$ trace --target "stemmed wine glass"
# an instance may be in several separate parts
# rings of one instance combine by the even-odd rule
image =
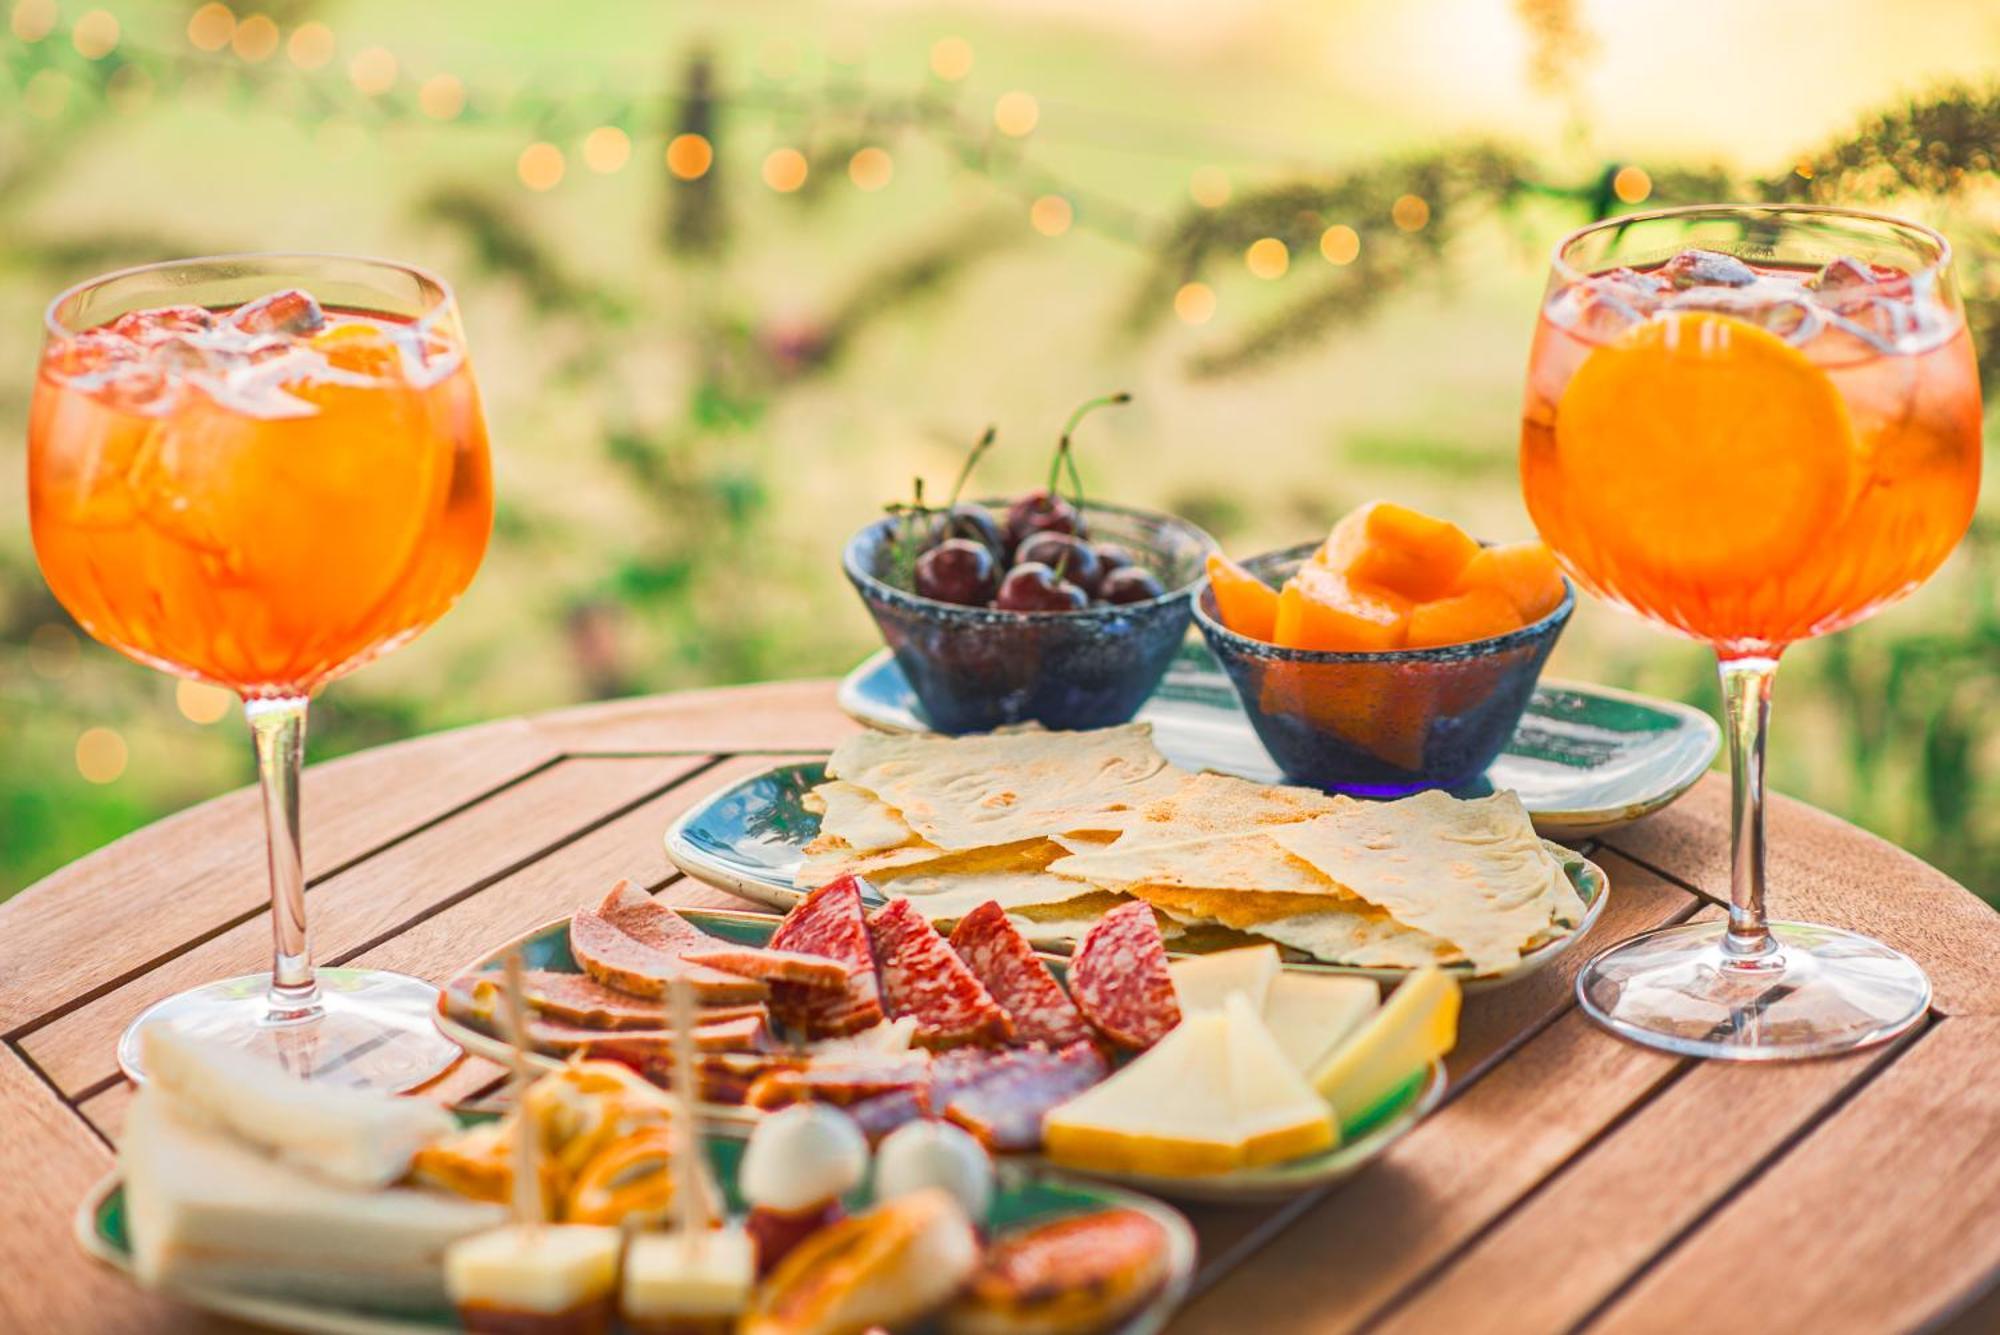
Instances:
[[[1868,937],[1832,927],[1766,920],[1763,761],[1773,676],[1788,645],[1850,625],[1911,591],[1937,569],[1968,528],[1980,483],[1982,399],[1946,240],[1931,229],[1871,213],[1808,206],[1716,205],[1616,217],[1578,231],[1558,245],[1530,359],[1520,458],[1526,503],[1543,537],[1580,585],[1651,620],[1713,645],[1720,664],[1733,776],[1731,905],[1726,923],[1679,925],[1643,935],[1600,954],[1577,979],[1584,1009],[1620,1035],[1677,1053],[1748,1060],[1830,1055],[1889,1038],[1915,1022],[1929,1005],[1930,985],[1915,961]]]
[[[89,634],[142,663],[233,690],[245,701],[263,792],[275,940],[272,972],[209,984],[153,1005],[122,1038],[118,1057],[127,1074],[143,1080],[141,1034],[161,1025],[271,1052],[308,1079],[389,1089],[412,1088],[447,1067],[459,1052],[432,1024],[436,990],[414,978],[366,968],[314,969],[307,925],[299,823],[299,781],[309,698],[324,684],[413,637],[444,613],[471,580],[486,546],[492,515],[486,432],[455,302],[444,282],[413,267],[367,259],[314,255],[242,255],[159,263],[98,278],[59,295],[50,306],[29,431],[29,495],[34,544],[50,589]]]

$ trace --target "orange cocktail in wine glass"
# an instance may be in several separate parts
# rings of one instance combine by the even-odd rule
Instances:
[[[1589,590],[1714,647],[1720,659],[1734,776],[1732,907],[1727,924],[1678,926],[1637,938],[1600,955],[1577,981],[1584,1008],[1623,1035],[1680,1053],[1748,1059],[1824,1055],[1882,1040],[1911,1025],[1927,1008],[1930,986],[1913,960],[1869,938],[1833,928],[1765,920],[1761,765],[1772,678],[1787,645],[1852,624],[1912,590],[1941,565],[1969,526],[1979,486],[1981,402],[1971,343],[1951,279],[1949,245],[1934,231],[1885,217],[1814,207],[1712,206],[1614,218],[1576,233],[1559,245],[1530,360],[1520,459],[1525,497],[1539,531],[1572,575]]]
[[[474,576],[492,522],[486,432],[453,297],[440,280],[401,265],[331,256],[239,256],[168,263],[113,274],[65,292],[52,303],[29,431],[30,512],[37,555],[53,592],[89,634],[141,662],[232,689],[245,699],[264,791],[276,952],[272,973],[218,983],[164,1001],[139,1018],[120,1045],[121,1064],[141,1079],[141,1031],[160,1024],[275,1051],[307,1077],[396,1089],[423,1082],[457,1056],[430,1022],[436,992],[416,979],[365,969],[314,970],[306,929],[297,786],[309,697],[324,684],[413,636],[445,612]]]

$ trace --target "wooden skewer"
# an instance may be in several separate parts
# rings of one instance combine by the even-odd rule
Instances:
[[[666,998],[673,1053],[672,1091],[676,1129],[673,1160],[675,1220],[685,1248],[698,1249],[709,1225],[704,1176],[702,1168],[703,1139],[698,1121],[694,1033],[695,1013],[693,986],[684,974],[677,974],[668,981]]]
[[[517,1224],[536,1237],[544,1220],[544,1205],[538,1168],[540,1141],[526,1105],[526,1095],[533,1078],[528,1059],[528,1035],[524,994],[525,987],[523,965],[519,949],[509,949],[504,958],[502,999],[511,1050],[511,1089],[515,1122],[512,1143],[512,1176],[511,1207]]]

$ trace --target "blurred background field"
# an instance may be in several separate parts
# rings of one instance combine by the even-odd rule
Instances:
[[[272,3],[250,6],[19,0],[0,39],[0,404],[0,465],[18,477],[43,304],[66,285],[125,263],[226,250],[323,249],[385,254],[434,267],[459,289],[493,434],[500,512],[485,568],[457,611],[412,646],[335,687],[316,708],[311,758],[490,717],[611,695],[845,671],[876,639],[836,567],[840,541],[921,476],[940,491],[987,422],[1001,430],[980,481],[995,492],[1033,484],[1069,408],[1094,392],[1131,389],[1135,405],[1094,421],[1079,449],[1094,493],[1187,512],[1242,554],[1311,537],[1353,503],[1387,493],[1498,538],[1527,534],[1514,461],[1521,377],[1548,248],[1563,231],[1618,208],[1756,196],[1864,202],[1935,222],[1957,241],[1990,389],[2000,365],[2000,10],[1978,0],[1358,0],[1324,5],[1176,0],[678,4]],[[1921,594],[1857,630],[1794,650],[1780,679],[1773,783],[1912,848],[1990,898],[2000,893],[2000,519],[1988,495],[1972,538]],[[0,494],[0,896],[142,823],[250,779],[248,744],[228,702],[129,664],[79,636],[41,584],[18,484]],[[1551,671],[1714,705],[1709,655],[1596,605],[1583,608]]]

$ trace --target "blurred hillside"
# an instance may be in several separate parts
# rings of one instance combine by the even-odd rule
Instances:
[[[1364,0],[1332,5],[1164,1],[578,6],[279,2],[250,6],[18,0],[0,49],[0,412],[24,424],[44,304],[61,287],[126,263],[227,250],[324,249],[386,254],[435,268],[458,287],[493,430],[500,515],[485,569],[459,608],[418,642],[330,690],[315,712],[313,758],[477,719],[607,695],[845,671],[875,640],[836,569],[839,542],[922,475],[941,488],[986,422],[1001,430],[981,477],[995,491],[1032,485],[1068,407],[1105,388],[1131,389],[1135,406],[1094,423],[1083,467],[1095,493],[1188,512],[1241,552],[1300,540],[1369,495],[1395,494],[1499,538],[1527,533],[1513,460],[1521,376],[1549,247],[1561,233],[1608,210],[1752,194],[1863,201],[1936,222],[1959,242],[1982,329],[2000,328],[1998,13],[1978,0],[1834,0],[1742,6],[1718,0]],[[1772,782],[1906,844],[1987,894],[2000,890],[1999,533],[1989,496],[1975,537],[1917,597],[1857,630],[1794,651],[1780,684]],[[248,746],[233,712],[79,638],[36,573],[19,486],[0,494],[0,895],[137,825],[250,778]],[[1582,609],[1550,670],[1714,705],[1709,656],[1601,607]],[[0,435],[0,467],[22,477],[20,429]]]

